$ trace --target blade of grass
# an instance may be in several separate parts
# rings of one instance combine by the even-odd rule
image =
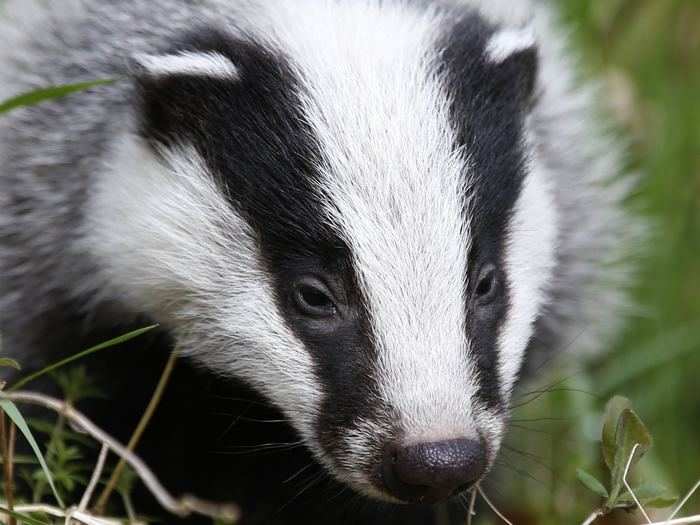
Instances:
[[[50,525],[49,523],[41,521],[37,519],[27,515],[15,512],[0,506],[0,512],[8,515],[17,519],[19,523],[22,523],[28,525]]]
[[[18,95],[0,103],[0,114],[22,107],[35,105],[45,101],[59,98],[97,86],[113,83],[114,79],[108,79],[104,80],[99,80],[54,86],[39,89]]]
[[[109,348],[128,341],[141,335],[157,327],[159,325],[152,325],[128,333],[92,347],[67,358],[52,364],[20,380],[7,390],[9,392],[16,391],[28,383],[47,373],[72,362],[104,349]]]
[[[61,508],[65,507],[55,487],[52,476],[39,447],[30,430],[25,420],[13,402],[7,399],[0,399],[0,407],[13,422],[26,438],[39,462],[43,471],[58,503]]]
[[[14,368],[18,370],[20,370],[20,366],[18,362],[16,360],[9,358],[0,358],[0,367],[9,367]]]

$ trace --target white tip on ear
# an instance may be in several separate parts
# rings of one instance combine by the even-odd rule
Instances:
[[[228,58],[217,52],[181,52],[176,54],[164,55],[154,55],[142,54],[135,56],[134,60],[150,74],[154,76],[186,75],[195,76],[204,76],[221,79],[237,80],[239,76],[239,70]]]
[[[517,29],[504,29],[494,34],[487,43],[486,50],[486,54],[489,60],[494,63],[501,63],[513,54],[534,46],[536,42],[535,34],[531,27]]]

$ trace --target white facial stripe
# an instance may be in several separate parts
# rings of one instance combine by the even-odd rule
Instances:
[[[450,125],[449,101],[428,57],[435,45],[439,23],[435,13],[414,11],[396,3],[341,2],[316,5],[306,16],[292,3],[282,4],[296,12],[279,36],[303,79],[305,112],[326,158],[319,189],[328,199],[327,212],[352,248],[363,290],[367,293],[371,319],[377,336],[379,385],[385,401],[395,408],[409,440],[448,439],[474,430],[469,406],[475,388],[466,340],[464,283],[467,265],[468,235],[464,215],[465,159],[454,150],[455,134]],[[283,24],[287,14],[277,14]]]
[[[521,366],[525,349],[532,334],[534,321],[546,297],[546,285],[550,280],[555,263],[555,250],[557,239],[557,210],[552,196],[547,171],[536,158],[531,161],[530,172],[526,177],[507,230],[507,246],[505,256],[506,275],[509,283],[510,301],[507,317],[499,335],[499,366],[502,383],[503,394],[508,396],[512,390]]]
[[[177,54],[163,55],[151,55],[141,54],[134,57],[135,61],[154,76],[184,75],[201,76],[223,79],[235,80],[239,79],[239,70],[229,59],[219,53],[213,52],[182,52]]]
[[[128,302],[158,316],[157,320],[175,332],[178,349],[218,373],[234,375],[254,384],[258,389],[285,411],[311,447],[315,446],[313,417],[320,405],[320,393],[309,354],[278,313],[269,277],[260,264],[255,237],[249,226],[227,203],[208,172],[203,160],[193,148],[186,147],[165,152],[161,162],[135,138],[129,137],[120,144],[112,159],[112,167],[98,178],[88,206],[87,248],[98,257],[106,281],[117,297],[126,295]]]
[[[515,53],[530,48],[536,44],[534,30],[530,27],[519,29],[503,29],[492,36],[486,46],[486,53],[490,60],[495,63],[502,62]]]

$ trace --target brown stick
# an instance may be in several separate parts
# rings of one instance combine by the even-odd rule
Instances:
[[[26,403],[43,406],[63,415],[100,443],[107,445],[112,452],[125,459],[132,469],[163,508],[173,514],[182,517],[186,517],[194,513],[226,521],[236,521],[239,515],[238,507],[231,504],[223,504],[208,502],[189,495],[176,498],[169,493],[142,459],[129,450],[69,404],[63,401],[39,393],[20,391],[8,393],[0,393],[0,397],[19,403]]]
[[[151,419],[159,403],[174,368],[175,362],[177,358],[177,354],[172,352],[167,362],[152,396],[140,420],[127,445],[127,450],[133,452],[138,444],[142,435]],[[94,509],[97,514],[103,514],[110,497],[118,482],[125,465],[125,459],[121,457],[105,487],[100,494],[96,503]]]
[[[0,453],[2,454],[4,475],[5,479],[4,488],[6,502],[9,510],[12,511],[14,507],[13,480],[12,481],[13,469],[13,458],[10,449],[15,447],[9,447],[9,440],[11,437],[7,431],[5,415],[4,412],[0,414]],[[10,515],[8,521],[8,525],[16,525],[16,519]]]

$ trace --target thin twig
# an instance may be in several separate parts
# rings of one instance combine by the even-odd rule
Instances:
[[[84,511],[86,510],[95,488],[103,471],[107,455],[109,449],[106,444],[103,444],[94,470],[92,476],[80,502],[78,508],[79,511]]]
[[[124,507],[126,511],[128,519],[130,524],[133,524],[137,522],[137,518],[135,510],[130,498],[129,494],[120,491],[120,493]]]
[[[691,517],[681,518],[659,522],[655,522],[650,525],[680,525],[695,524],[700,523],[700,515],[692,516]]]
[[[623,476],[623,482],[626,488],[646,520],[648,524],[651,524],[652,522],[644,508],[631,487],[628,482],[627,478],[631,465],[633,459],[637,449],[639,448],[640,444],[635,444],[629,457],[626,466]]]
[[[503,521],[508,525],[513,525],[513,523],[506,518],[495,506],[486,495],[480,485],[477,485],[477,489],[479,493],[484,500],[494,513]]]
[[[472,525],[473,516],[475,515],[475,505],[477,493],[476,489],[472,488],[470,492],[470,496],[468,510],[467,525]]]
[[[117,455],[125,459],[162,507],[174,515],[185,517],[195,513],[218,519],[233,521],[240,515],[238,509],[235,505],[211,503],[186,495],[178,499],[172,496],[164,487],[147,465],[137,456],[97,426],[85,416],[67,403],[38,393],[20,391],[0,394],[5,398],[16,402],[33,404],[43,406],[62,414],[99,442],[106,445]]]
[[[3,462],[4,476],[6,481],[4,486],[5,497],[9,511],[14,511],[14,499],[12,477],[12,465],[13,459],[10,454],[9,440],[6,424],[6,420],[4,412],[0,412],[0,453],[2,456]],[[8,520],[8,525],[16,525],[16,519],[11,515]]]
[[[8,447],[9,468],[9,472],[6,477],[7,481],[6,482],[10,484],[11,492],[14,497],[14,471],[15,455],[16,433],[16,427],[14,422],[10,422],[9,432]],[[8,500],[8,504],[10,503]]]
[[[177,356],[176,352],[172,352],[167,362],[152,396],[142,416],[127,445],[127,450],[133,452],[138,444],[142,435],[151,419],[162,397],[164,391],[168,383],[173,370]],[[105,487],[102,491],[95,505],[95,509],[98,514],[103,512],[111,495],[119,480],[125,465],[125,460],[121,458],[111,475]]]
[[[680,511],[690,498],[700,487],[700,480],[695,484],[695,485],[688,493],[678,505],[672,513],[666,520],[671,520],[675,518],[675,517]]]
[[[581,524],[584,525],[590,525],[593,523],[600,517],[606,513],[601,509],[599,509],[595,511]]]
[[[26,514],[37,513],[41,513],[60,518],[66,518],[77,521],[86,525],[124,525],[121,520],[109,518],[96,517],[86,512],[78,510],[74,508],[66,510],[61,509],[57,507],[45,504],[29,504],[25,505],[18,505],[15,509],[16,512]]]

